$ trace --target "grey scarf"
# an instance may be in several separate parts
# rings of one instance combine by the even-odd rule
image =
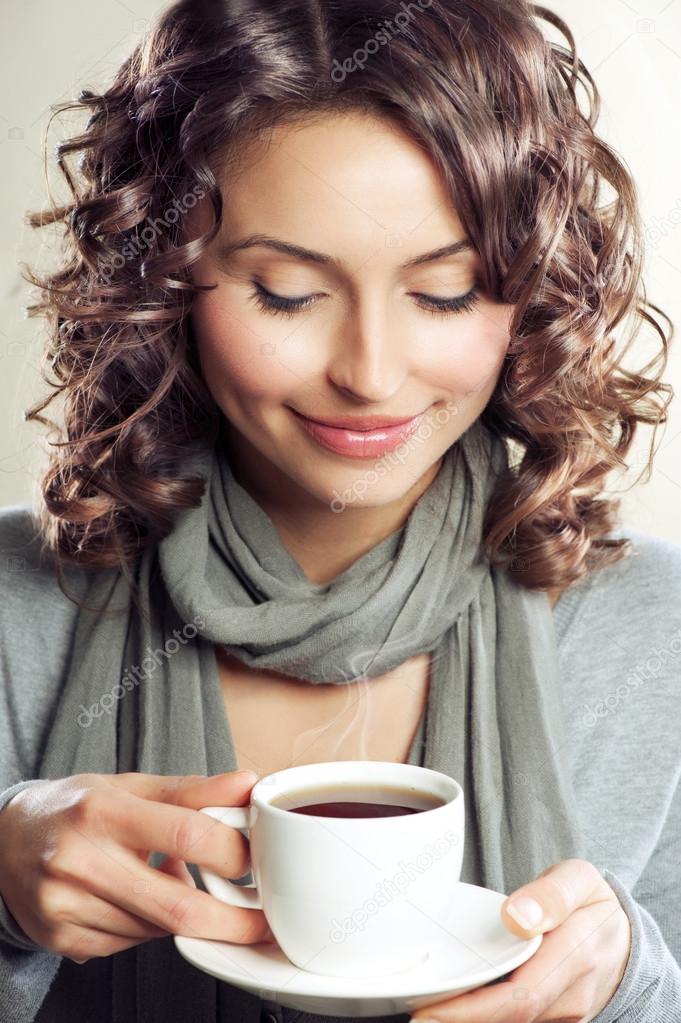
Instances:
[[[497,475],[506,467],[506,446],[478,419],[446,453],[439,472],[413,508],[407,521],[328,584],[313,585],[282,543],[272,520],[235,480],[221,445],[193,450],[190,467],[209,481],[200,506],[181,513],[171,534],[141,558],[138,575],[145,614],[128,611],[128,586],[114,570],[93,572],[85,602],[95,608],[126,609],[115,614],[80,611],[70,667],[39,775],[51,779],[83,772],[138,772],[211,775],[237,768],[213,647],[218,642],[252,668],[270,668],[312,682],[346,683],[383,674],[417,653],[432,653],[428,707],[421,724],[426,749],[409,759],[449,774],[463,784],[468,812],[462,880],[510,893],[556,860],[581,854],[574,795],[564,758],[557,654],[548,595],[523,589],[504,571],[492,569],[480,551],[484,512]],[[258,1023],[261,1000],[192,968],[178,955],[169,936],[78,967],[66,958],[36,1020],[45,1023],[86,1017],[85,1004],[100,1023],[184,1023],[188,1020]],[[287,1012],[285,1019],[315,1020],[315,1016]]]

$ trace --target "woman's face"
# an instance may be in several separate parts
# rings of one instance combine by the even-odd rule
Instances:
[[[225,203],[221,232],[191,270],[194,282],[218,287],[196,297],[190,316],[206,383],[228,422],[229,454],[242,483],[279,504],[284,487],[300,502],[320,501],[334,508],[378,506],[401,498],[421,480],[434,478],[444,453],[483,411],[494,389],[508,344],[512,307],[494,302],[477,286],[481,265],[477,252],[465,247],[439,258],[425,258],[434,251],[465,241],[465,232],[429,157],[391,124],[352,113],[275,129],[270,147],[246,150],[240,157],[239,173],[221,184]],[[403,420],[423,413],[417,429],[393,452],[367,446],[368,458],[326,448],[304,428],[300,415],[320,421],[367,416]],[[205,199],[191,212],[190,238],[210,226]],[[285,252],[271,244],[242,244],[258,235],[320,255]],[[440,311],[436,306],[469,297],[460,311]],[[362,451],[361,437],[330,435]],[[278,311],[268,293],[282,299],[292,312]]]

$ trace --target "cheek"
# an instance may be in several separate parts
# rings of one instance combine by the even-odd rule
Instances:
[[[442,384],[453,393],[464,394],[493,389],[509,344],[509,326],[513,311],[512,307],[481,302],[475,311],[463,317],[461,325],[457,324],[445,337],[438,353],[434,368]]]
[[[241,310],[236,316],[227,303],[214,300],[211,294],[196,299],[191,316],[203,373],[211,393],[217,400],[231,393],[246,395],[254,400],[274,398],[283,390],[285,376],[282,372],[281,359],[277,357],[276,339],[269,338],[261,329],[257,329],[249,312]]]

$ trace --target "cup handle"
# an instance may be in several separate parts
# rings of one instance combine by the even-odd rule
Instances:
[[[208,868],[199,866],[199,870],[209,892],[223,902],[240,908],[263,909],[262,900],[255,884],[237,885],[232,880],[223,877]],[[251,807],[226,807],[211,806],[200,808],[200,812],[204,813],[229,826],[237,829],[245,833],[249,831],[251,826]]]

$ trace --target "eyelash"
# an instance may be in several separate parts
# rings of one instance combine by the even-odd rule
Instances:
[[[291,299],[271,293],[256,281],[251,281],[256,290],[251,293],[250,297],[260,309],[271,314],[291,317],[314,304],[315,295],[297,299]],[[479,289],[475,285],[467,294],[450,299],[435,298],[422,295],[418,296],[425,300],[428,304],[418,303],[420,308],[429,313],[440,316],[472,311],[479,300]]]

